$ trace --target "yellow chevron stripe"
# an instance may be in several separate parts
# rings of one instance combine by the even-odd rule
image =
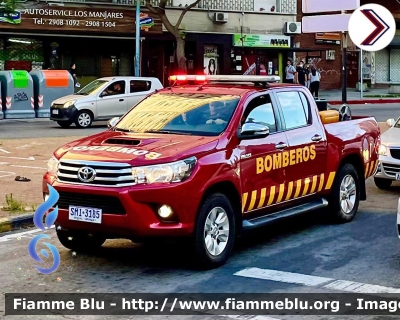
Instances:
[[[309,178],[306,178],[304,182],[304,189],[302,195],[303,196],[305,196],[306,195],[308,191],[309,185],[311,181]]]
[[[310,192],[310,193],[314,193],[316,188],[317,182],[317,180],[318,176],[313,176],[312,185]]]
[[[247,202],[248,194],[249,193],[244,193],[242,196],[242,211],[243,213]]]
[[[369,177],[368,176],[369,171],[369,167],[370,163],[367,163],[365,171],[365,178]]]
[[[298,198],[299,195],[301,190],[301,184],[302,180],[297,180],[296,184],[297,188],[296,186],[296,191],[294,197],[294,198]]]
[[[270,190],[270,194],[268,203],[267,204],[267,205],[271,205],[273,201],[275,194],[275,186],[272,186]]]
[[[372,161],[370,169],[369,176],[368,174],[369,177],[373,174],[375,166],[375,161]]]
[[[252,192],[250,204],[248,210],[249,211],[253,210],[255,203],[257,195],[257,190],[256,190],[252,191]]]
[[[280,186],[279,193],[276,203],[280,203],[282,200],[284,194],[285,188],[285,184],[281,184]]]
[[[266,195],[266,188],[264,188],[261,190],[261,194],[259,204],[257,208],[261,208],[264,204],[265,199]]]
[[[328,180],[326,185],[325,190],[329,190],[331,187],[334,180],[335,174],[335,172],[331,172],[328,178]]]
[[[290,181],[288,187],[288,191],[287,195],[285,199],[286,201],[289,200],[292,194],[293,188],[293,183],[294,182]]]
[[[321,178],[318,190],[319,193],[323,188],[324,182],[324,174],[321,174],[320,177]]]

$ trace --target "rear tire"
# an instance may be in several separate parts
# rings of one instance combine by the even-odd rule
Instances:
[[[91,125],[93,121],[93,117],[91,113],[91,112],[83,110],[77,113],[75,120],[75,125],[79,128],[89,128]]]
[[[194,238],[194,246],[197,258],[203,267],[207,269],[211,269],[219,267],[226,263],[232,251],[235,239],[236,228],[234,211],[230,202],[224,194],[216,193],[209,196],[201,205],[196,222]]]
[[[376,178],[374,178],[374,182],[377,188],[384,190],[386,190],[390,189],[391,185],[392,185],[392,181],[388,179]]]
[[[57,123],[60,127],[65,128],[67,128],[71,126],[73,122],[74,121],[57,121]]]
[[[335,221],[339,223],[345,223],[353,220],[358,210],[360,198],[360,186],[359,177],[356,170],[353,165],[348,163],[341,167],[337,175],[331,191],[331,195],[329,205],[330,214]]]
[[[68,249],[79,252],[85,252],[97,249],[103,245],[106,240],[105,238],[96,236],[90,236],[82,234],[70,234],[63,232],[57,232],[57,236],[61,244]]]

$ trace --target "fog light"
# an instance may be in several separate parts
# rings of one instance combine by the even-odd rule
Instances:
[[[169,218],[172,214],[173,212],[171,207],[167,205],[165,205],[161,206],[158,210],[158,213],[161,218]]]

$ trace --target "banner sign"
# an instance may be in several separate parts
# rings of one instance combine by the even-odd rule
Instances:
[[[242,47],[275,48],[290,48],[290,36],[276,35],[267,35],[245,34],[233,34],[233,45],[237,47]]]
[[[337,32],[338,33],[328,33],[330,32],[325,33],[321,32],[322,33],[316,33],[315,36],[316,44],[335,44],[340,45],[341,41],[341,33]]]

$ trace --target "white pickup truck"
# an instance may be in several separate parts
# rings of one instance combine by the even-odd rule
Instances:
[[[91,126],[93,121],[103,121],[115,117],[120,117],[123,115],[135,105],[149,94],[155,91],[164,88],[158,78],[148,77],[131,77],[120,76],[116,77],[106,77],[94,80],[76,93],[58,99],[52,102],[50,110],[50,119],[55,121],[62,127],[67,129],[73,122],[78,127],[83,128],[87,128]]]

